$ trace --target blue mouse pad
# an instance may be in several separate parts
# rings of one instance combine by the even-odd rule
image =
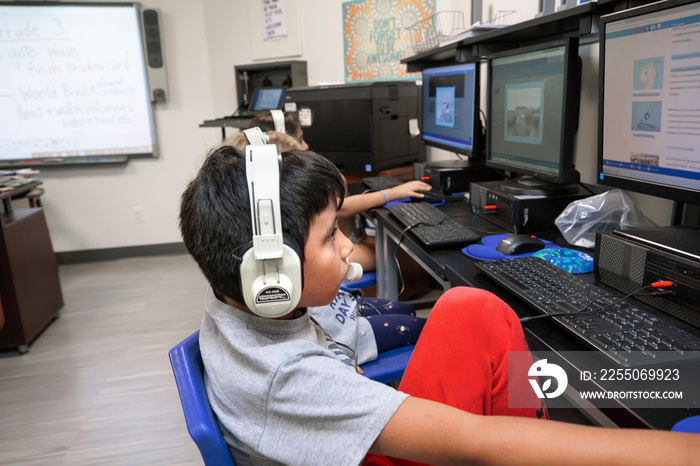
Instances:
[[[496,250],[497,247],[502,240],[511,235],[512,234],[502,234],[500,235],[492,235],[483,237],[480,244],[472,244],[462,249],[462,252],[469,257],[480,260],[493,260],[532,256],[534,252],[514,255],[506,255]],[[545,248],[555,248],[558,247],[551,242],[546,240],[540,240],[545,244]]]
[[[484,236],[479,244],[472,244],[462,249],[462,252],[469,257],[479,260],[494,260],[533,256],[546,260],[568,272],[576,274],[587,273],[593,271],[593,259],[590,255],[574,250],[560,247],[547,240],[539,239],[545,243],[545,248],[536,252],[514,255],[506,255],[496,250],[499,243],[511,234]]]

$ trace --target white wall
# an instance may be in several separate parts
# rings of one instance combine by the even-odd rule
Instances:
[[[169,83],[170,101],[156,105],[155,116],[160,152],[159,159],[132,160],[126,166],[42,170],[40,177],[44,180],[46,191],[43,201],[54,247],[57,252],[76,251],[180,242],[177,220],[179,198],[187,182],[194,174],[207,151],[221,139],[219,128],[198,128],[201,122],[230,114],[237,107],[233,66],[255,63],[252,56],[247,0],[148,0],[141,3],[143,8],[159,8],[161,12],[163,44]],[[307,61],[308,85],[344,81],[343,59],[342,0],[296,0],[300,15],[302,35],[302,56],[278,58]],[[595,156],[597,97],[597,45],[582,46],[584,65],[584,83],[582,96],[581,123],[576,146],[576,161],[585,181],[593,182],[595,175]],[[500,10],[514,9],[518,12],[509,17],[510,22],[531,19],[536,14],[537,0],[494,0],[483,2],[484,19]],[[668,224],[670,202],[633,194],[658,223]],[[437,0],[438,11],[456,9],[464,11],[467,24],[470,20],[470,0]],[[451,158],[455,155],[442,151],[429,149],[429,159]],[[135,207],[142,207],[144,223],[135,223]]]

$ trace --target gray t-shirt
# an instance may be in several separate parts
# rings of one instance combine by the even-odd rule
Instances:
[[[377,346],[372,327],[367,319],[358,315],[357,311],[358,305],[357,301],[350,293],[340,290],[333,302],[326,306],[320,307],[312,307],[308,309],[310,315],[335,341],[349,346],[357,352],[359,365],[376,360],[378,355]]]
[[[356,373],[350,358],[311,321],[306,311],[293,320],[273,320],[251,315],[220,302],[210,289],[207,294],[199,341],[205,368],[205,379],[209,399],[237,465],[300,464],[358,465],[383,428],[408,395]]]

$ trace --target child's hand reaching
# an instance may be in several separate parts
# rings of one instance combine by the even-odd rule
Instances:
[[[424,191],[428,191],[432,188],[430,185],[422,181],[414,180],[416,181],[409,181],[398,186],[385,190],[390,201],[393,200],[403,199],[409,197],[417,197],[421,198],[425,196],[421,193]]]

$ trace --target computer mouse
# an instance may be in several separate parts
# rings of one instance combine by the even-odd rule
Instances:
[[[428,202],[432,204],[439,203],[444,200],[444,196],[439,195],[431,192],[423,192],[424,196],[423,198],[417,197],[410,197],[410,203],[421,202]]]
[[[529,253],[539,251],[545,247],[545,243],[533,236],[526,234],[515,234],[505,237],[498,245],[496,250],[506,255],[513,255]]]

